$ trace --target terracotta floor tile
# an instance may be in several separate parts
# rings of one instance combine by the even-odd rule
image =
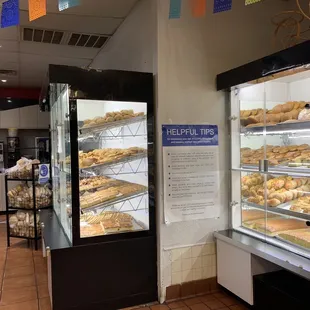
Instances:
[[[198,303],[200,304],[197,304],[190,306],[190,309],[193,310],[210,310],[210,308],[204,304],[202,303]]]
[[[6,268],[17,267],[28,266],[32,265],[33,267],[33,258],[31,257],[27,257],[29,258],[24,258],[8,259],[6,263]]]
[[[38,264],[36,265],[35,266],[35,272],[38,273],[47,273],[47,265],[45,264]]]
[[[186,306],[184,307],[173,309],[176,310],[186,310],[190,309],[190,308]],[[1,310],[1,309],[0,308],[0,310]]]
[[[186,307],[185,303],[182,301],[174,301],[176,302],[172,302],[168,303],[168,307],[171,309],[177,309],[179,308]]]
[[[220,292],[212,294],[214,297],[219,298],[224,298],[228,297],[228,294],[227,294],[223,292]]]
[[[36,273],[36,279],[37,285],[38,285],[42,284],[47,283],[48,279],[47,274],[47,272],[44,272],[40,273]]]
[[[245,310],[250,309],[244,305],[240,304],[239,305],[235,305],[228,307],[232,310]]]
[[[47,259],[42,257],[43,256],[34,256],[33,258],[35,266],[36,265],[42,265],[40,264],[44,265],[47,265]]]
[[[36,300],[37,302],[37,290],[36,286],[31,286],[29,287],[23,287],[21,290],[20,288],[16,289],[8,290],[4,289],[2,292],[1,296],[1,300],[0,304],[1,306],[5,305],[9,305],[14,303],[18,303],[32,300]]]
[[[38,310],[38,301],[36,300],[31,300],[33,301],[28,301],[19,303],[15,303],[10,305],[4,306],[0,306],[0,310]]]
[[[227,297],[223,298],[218,299],[224,304],[229,307],[234,305],[238,305],[240,303],[237,299],[230,297]]]
[[[39,299],[39,309],[42,310],[51,310],[51,307],[50,298],[41,298],[43,299]]]
[[[14,289],[21,288],[29,286],[35,286],[36,284],[35,279],[35,275],[33,274],[34,275],[29,275],[25,276],[12,278],[7,279],[5,278],[4,280],[3,287],[4,291],[6,289]]]
[[[213,295],[209,294],[208,294],[206,295],[205,295],[198,297],[201,301],[205,303],[205,302],[210,301],[217,301],[217,300]]]
[[[4,277],[7,278],[12,278],[16,277],[29,275],[34,274],[34,267],[33,265],[29,265],[29,266],[16,267],[6,268],[5,270]]]
[[[226,307],[225,306],[224,304],[217,300],[215,301],[209,301],[203,302],[212,310],[216,310],[222,308]]]
[[[166,305],[157,305],[149,307],[152,309],[150,310],[169,310],[169,307]]]
[[[25,258],[31,258],[33,257],[32,252],[30,249],[16,249],[14,250],[8,250],[7,255],[7,259]]]
[[[191,306],[195,304],[201,303],[201,300],[197,297],[192,298],[183,300],[184,302],[187,306]]]
[[[44,298],[49,297],[48,286],[48,284],[46,283],[44,284],[38,285],[38,297],[40,298]]]

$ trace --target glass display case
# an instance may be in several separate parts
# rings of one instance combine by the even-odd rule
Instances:
[[[104,73],[96,72],[81,72],[77,71],[79,75],[84,74],[91,78],[82,86],[74,85],[74,73],[72,73],[70,85],[65,83],[51,83],[50,87],[52,158],[52,169],[54,193],[54,210],[63,229],[70,243],[74,245],[88,243],[150,235],[155,233],[154,196],[154,175],[153,144],[154,122],[152,98],[152,76],[148,74],[131,73],[133,86],[125,90],[124,82],[129,80],[129,73],[123,72],[116,74],[111,71],[108,79]],[[114,79],[119,79],[123,80],[123,85],[111,86]],[[151,87],[144,87],[145,80]],[[69,70],[83,70],[71,67]]]
[[[238,85],[231,88],[230,113],[229,117],[231,126],[231,199],[232,227],[237,230],[261,239],[265,241],[310,258],[310,121],[310,72],[307,66],[302,66]]]

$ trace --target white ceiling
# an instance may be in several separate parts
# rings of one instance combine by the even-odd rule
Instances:
[[[82,5],[60,12],[58,10],[58,0],[47,0],[47,15],[37,20],[30,23],[28,19],[28,0],[20,0],[20,26],[0,29],[0,70],[4,69],[9,70],[17,70],[19,74],[15,77],[4,77],[0,75],[0,79],[6,79],[9,81],[4,84],[0,82],[0,87],[41,87],[42,82],[46,75],[48,64],[59,64],[77,66],[87,66],[100,54],[101,50],[93,48],[77,47],[31,42],[27,42],[20,40],[21,36],[21,27],[26,27],[92,34],[113,35],[118,28],[139,0],[81,0]],[[5,1],[0,0],[0,4]]]

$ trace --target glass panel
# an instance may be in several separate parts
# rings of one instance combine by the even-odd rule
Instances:
[[[147,117],[147,103],[103,101],[77,100],[79,135],[78,141],[79,149],[80,187],[80,205],[82,213],[80,219],[81,234],[82,238],[108,234],[113,234],[145,230],[149,230],[148,164]]]
[[[71,174],[70,165],[68,165],[66,160],[70,155],[70,138],[69,107],[68,86],[63,84],[53,84],[51,87],[51,97],[55,101],[52,105],[51,112],[52,160],[54,200],[54,210],[57,215],[67,237],[72,243],[72,232],[71,209]]]

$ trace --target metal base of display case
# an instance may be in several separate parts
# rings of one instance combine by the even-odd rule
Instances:
[[[41,219],[44,224],[43,233],[44,244],[49,254],[48,262],[49,278],[53,306],[53,310],[103,310],[113,310],[152,302],[157,300],[157,270],[156,237],[152,236],[148,237],[128,239],[72,247],[64,234],[55,214],[50,210],[44,210],[41,214]]]
[[[310,270],[309,259],[306,258],[293,253],[262,241],[256,238],[234,230],[230,229],[222,231],[215,232],[214,236],[218,239],[237,247],[249,253],[251,253],[266,260],[294,273],[310,280]]]

